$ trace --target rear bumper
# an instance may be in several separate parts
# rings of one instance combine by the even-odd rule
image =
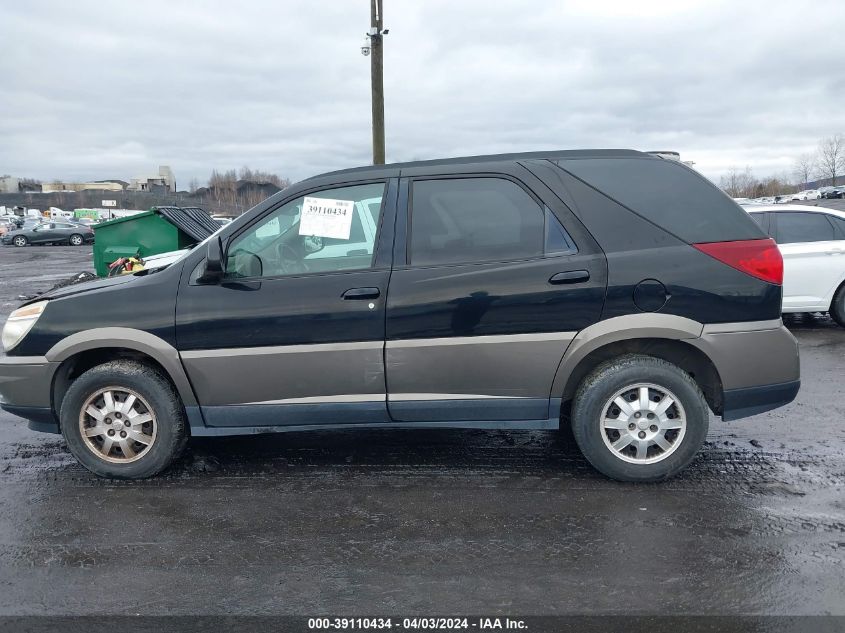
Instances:
[[[794,400],[800,386],[800,367],[797,341],[779,319],[763,322],[705,325],[700,338],[690,342],[707,354],[717,369],[722,386],[723,398],[721,416],[726,420],[733,420],[758,414],[784,405]]]
[[[743,388],[723,391],[723,420],[728,421],[736,420],[766,412],[788,404],[794,400],[800,388],[800,379],[786,383]]]

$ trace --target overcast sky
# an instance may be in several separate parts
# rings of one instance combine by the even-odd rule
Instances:
[[[536,149],[614,147],[675,150],[713,179],[731,167],[750,165],[758,176],[791,170],[796,155],[813,150],[821,137],[845,131],[845,3],[841,0],[696,1],[384,0],[386,124],[388,161]],[[359,53],[369,22],[369,0],[196,2],[169,0],[134,2],[28,0],[2,3],[0,20],[0,173],[48,179],[128,179],[170,164],[182,189],[193,176],[205,183],[211,170],[252,166],[296,179],[371,161],[369,59]]]

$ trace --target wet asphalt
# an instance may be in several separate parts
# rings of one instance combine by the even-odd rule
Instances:
[[[566,437],[554,432],[442,431],[342,431],[192,440],[184,458],[167,474],[142,483],[99,480],[77,465],[58,436],[30,432],[23,421],[0,411],[0,614],[411,614],[839,614],[845,614],[845,410],[843,399],[845,331],[820,314],[785,319],[800,343],[803,386],[795,403],[771,413],[730,423],[713,418],[707,443],[693,464],[677,478],[661,484],[640,485],[613,483],[592,470]],[[0,317],[16,307],[18,294],[44,289],[73,273],[90,268],[90,247],[1,247],[0,252]]]

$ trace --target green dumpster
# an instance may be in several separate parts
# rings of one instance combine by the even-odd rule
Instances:
[[[192,246],[219,227],[203,210],[195,208],[155,207],[148,211],[100,223],[94,226],[95,238],[93,257],[96,274],[102,277],[108,276],[109,264],[122,257],[130,257],[138,254],[142,257],[183,249]]]

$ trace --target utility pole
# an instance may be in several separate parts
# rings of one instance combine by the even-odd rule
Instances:
[[[371,49],[371,81],[372,103],[372,125],[373,165],[385,164],[384,98],[383,83],[383,35],[387,33],[383,29],[382,0],[370,0],[371,8],[371,27],[369,35]]]

